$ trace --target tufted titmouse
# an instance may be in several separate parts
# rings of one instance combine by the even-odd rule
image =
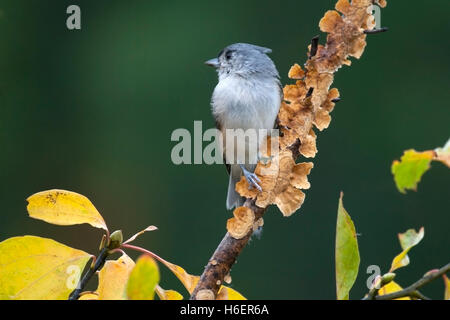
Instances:
[[[242,173],[251,187],[261,190],[258,177],[253,173],[258,161],[258,152],[263,136],[252,139],[248,137],[237,136],[238,140],[230,144],[230,134],[241,129],[240,132],[250,129],[258,135],[261,129],[269,130],[274,128],[282,97],[282,91],[278,72],[273,62],[267,55],[272,49],[244,43],[237,43],[224,48],[216,58],[207,61],[204,63],[217,69],[219,81],[214,90],[211,101],[212,111],[217,127],[222,134],[223,143],[222,150],[229,175],[230,175],[226,205],[228,210],[243,204],[243,200],[235,190],[235,184],[240,180]]]

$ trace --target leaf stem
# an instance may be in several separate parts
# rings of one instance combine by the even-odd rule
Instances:
[[[170,263],[154,253],[146,249],[136,246],[129,244],[124,243],[124,244],[121,245],[121,248],[126,248],[137,251],[142,253],[147,254],[164,264]]]
[[[84,275],[80,281],[77,287],[70,295],[68,299],[69,300],[77,300],[82,292],[83,292],[85,287],[96,271],[102,267],[106,260],[109,254],[109,249],[105,246],[100,252],[98,256],[94,260],[95,262]]]

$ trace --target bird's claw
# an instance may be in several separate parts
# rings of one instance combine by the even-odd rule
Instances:
[[[261,156],[260,158],[259,156],[259,161],[265,165],[269,164],[272,160],[273,160],[274,156],[270,156],[266,157],[265,156]]]
[[[243,173],[249,185],[249,189],[251,189],[254,187],[260,191],[261,193],[262,189],[261,186],[258,184],[262,182],[261,181],[255,173],[252,173],[243,168]]]

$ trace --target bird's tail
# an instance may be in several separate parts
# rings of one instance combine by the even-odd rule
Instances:
[[[231,165],[230,168],[229,182],[228,189],[226,204],[228,210],[232,210],[234,207],[238,207],[243,205],[244,201],[244,198],[239,195],[235,190],[235,186],[237,182],[241,179],[241,169],[239,165]]]
[[[230,172],[228,189],[226,205],[228,210],[231,210],[236,207],[243,206],[245,198],[241,197],[235,190],[235,186],[237,182],[241,180],[242,171],[239,164],[234,164],[230,166]],[[246,169],[253,172],[256,166],[257,165],[245,165]]]
[[[230,170],[229,184],[228,187],[227,201],[226,205],[228,210],[232,210],[233,208],[241,206],[244,204],[245,198],[240,196],[235,190],[235,186],[237,182],[241,180],[241,173],[242,171],[239,165],[231,165]],[[252,236],[256,236],[257,239],[260,239],[262,234],[262,227],[260,227],[253,232]],[[247,170],[253,171],[256,165],[246,165]]]

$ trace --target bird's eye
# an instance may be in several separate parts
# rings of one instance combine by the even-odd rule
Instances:
[[[229,50],[231,51],[227,51],[225,55],[226,59],[229,60],[232,58],[233,51]]]

